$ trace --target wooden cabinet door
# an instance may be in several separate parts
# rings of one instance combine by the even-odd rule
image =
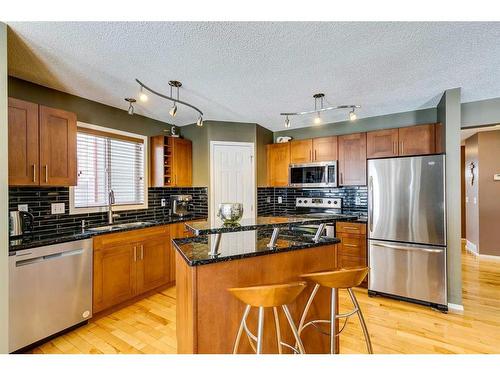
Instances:
[[[343,135],[338,137],[339,169],[339,182],[341,186],[354,185],[366,185],[366,133],[354,133],[356,134]]]
[[[326,161],[332,161],[338,159],[337,148],[337,136],[332,136],[330,137],[325,137],[315,138],[312,140],[313,156],[313,161],[317,162]]]
[[[312,153],[312,139],[308,139],[304,140],[290,141],[290,164],[299,163],[304,163],[311,162],[313,158]]]
[[[192,142],[189,140],[178,138],[173,138],[173,151],[172,149],[173,157],[173,186],[187,187],[192,186]]]
[[[39,185],[39,138],[38,115],[38,105],[17,99],[8,98],[8,141],[9,185]]]
[[[423,124],[425,125],[420,125],[402,128],[399,128],[399,156],[432,154],[435,153],[435,124]]]
[[[171,250],[170,243],[170,235],[163,235],[149,238],[137,244],[137,294],[139,294],[153,289],[171,281],[170,268],[170,254]]]
[[[267,145],[267,172],[268,186],[275,187],[284,186],[288,186],[288,178],[290,159],[290,143],[278,143],[274,144]]]
[[[387,130],[383,130],[368,132],[367,135],[367,158],[374,158],[389,157],[398,156],[398,129],[389,129]]]
[[[40,185],[53,186],[74,186],[77,182],[77,150],[76,146],[77,140],[77,132],[76,115],[73,113],[43,106],[40,106],[40,176]]]
[[[93,309],[94,313],[130,299],[135,295],[136,289],[136,271],[137,249],[135,244],[122,243],[112,246],[106,246],[99,249],[94,249],[93,268]]]

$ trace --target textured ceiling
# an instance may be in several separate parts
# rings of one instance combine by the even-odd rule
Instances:
[[[359,104],[358,117],[365,117],[431,107],[436,105],[444,89],[462,86],[462,101],[466,102],[500,96],[500,23],[337,23],[300,22],[286,23],[187,22],[87,23],[21,22],[9,24],[9,74],[112,106],[127,109],[123,97],[137,95],[138,88],[133,79],[138,78],[154,89],[169,93],[168,80],[175,79],[182,81],[181,99],[191,102],[205,113],[204,119],[258,123],[273,130],[283,130],[283,120],[279,112],[309,110],[314,106],[312,93],[325,92],[328,105]],[[146,103],[137,105],[137,113],[170,123],[172,119],[168,114],[169,103],[160,99],[152,99]],[[183,125],[196,122],[196,112],[181,107],[173,123]],[[347,112],[324,113],[323,120],[329,122],[345,120]],[[312,125],[312,117],[293,117],[292,128]]]

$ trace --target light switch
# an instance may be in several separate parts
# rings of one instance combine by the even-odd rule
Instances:
[[[19,204],[18,207],[18,211],[22,211],[27,212],[28,210],[28,205],[26,204]]]
[[[500,181],[500,173],[494,174],[494,178],[493,176],[494,181]]]
[[[51,206],[51,214],[64,214],[65,212],[65,204],[64,202],[62,203],[52,203]]]

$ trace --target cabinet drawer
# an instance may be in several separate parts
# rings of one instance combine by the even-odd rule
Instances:
[[[125,243],[126,244],[143,241],[150,237],[153,237],[163,235],[170,235],[170,228],[167,224],[163,226],[157,226],[141,229],[120,232],[100,235],[96,236],[93,240],[93,244],[94,250],[109,246],[112,246]]]
[[[339,233],[364,234],[366,234],[366,226],[364,223],[342,222],[337,222],[336,225],[336,231]]]
[[[365,238],[361,237],[343,235],[341,238],[340,254],[345,255],[359,257],[366,258],[366,245]]]
[[[366,258],[351,256],[350,256],[342,254],[339,257],[339,266],[342,267],[363,267],[367,265],[367,262]]]

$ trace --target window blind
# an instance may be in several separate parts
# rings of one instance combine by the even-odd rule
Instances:
[[[131,205],[144,204],[144,145],[142,140],[122,137],[114,137],[105,133],[93,133],[80,130],[77,134],[77,152],[78,174],[77,185],[74,190],[75,208],[99,207],[108,205],[108,199],[109,191],[113,189],[116,205]]]

